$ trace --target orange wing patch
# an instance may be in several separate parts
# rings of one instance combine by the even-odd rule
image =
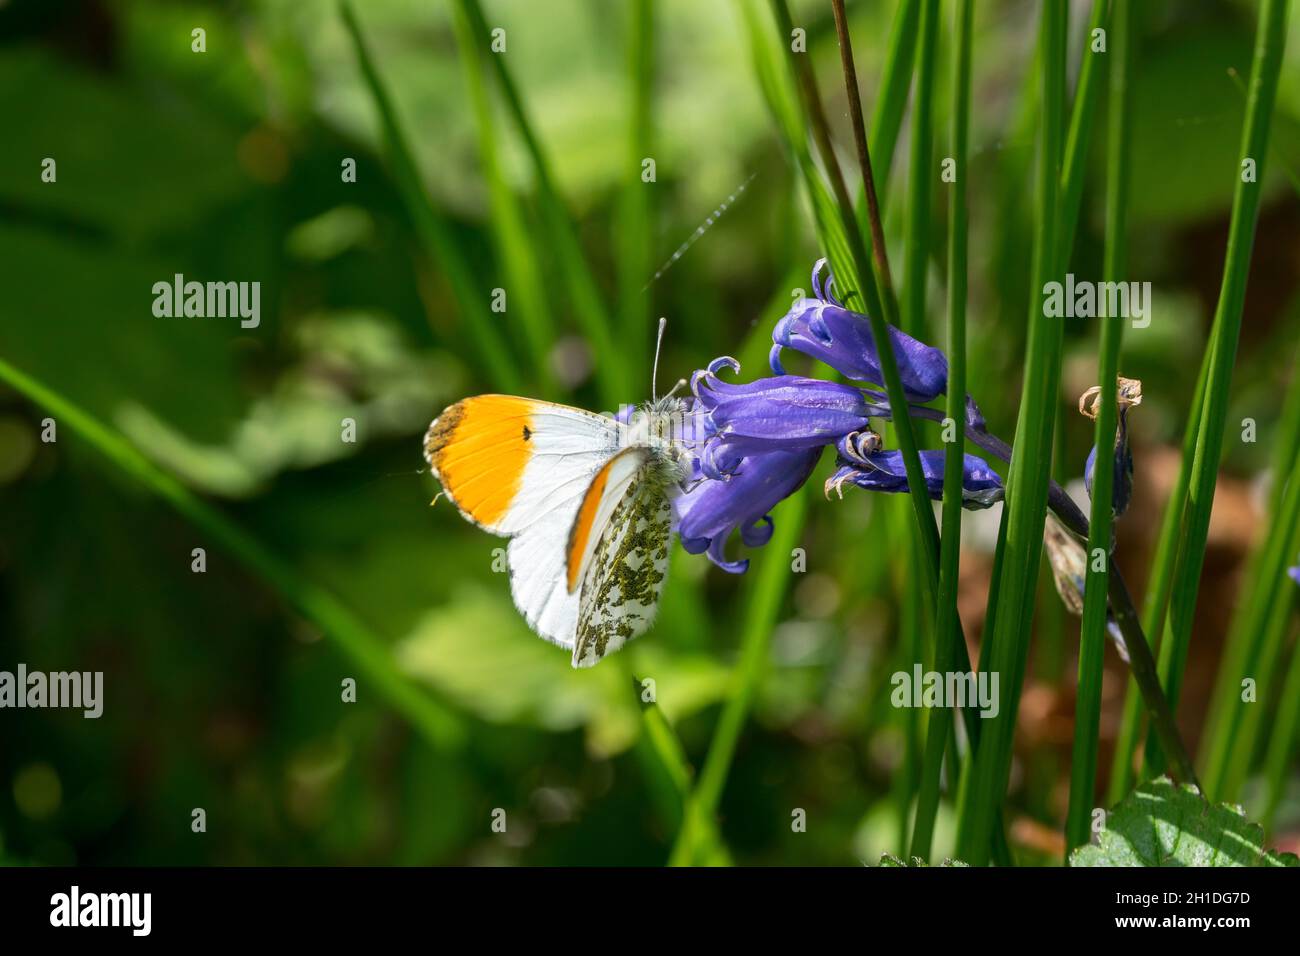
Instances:
[[[570,533],[566,556],[568,589],[571,594],[576,589],[581,568],[581,558],[589,540],[595,518],[616,456],[606,463],[594,477],[584,497]]]
[[[424,439],[424,453],[447,494],[469,518],[489,529],[500,523],[518,492],[526,465],[532,455],[533,409],[538,404],[529,399],[499,395],[485,395],[463,400],[447,408],[431,425]]]

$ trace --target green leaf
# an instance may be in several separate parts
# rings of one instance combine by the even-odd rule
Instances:
[[[1071,866],[1300,866],[1300,859],[1294,854],[1265,851],[1263,827],[1247,821],[1240,807],[1227,804],[1212,805],[1191,785],[1176,786],[1167,776],[1146,783],[1111,811],[1096,844],[1081,847],[1070,856]]]
[[[461,716],[427,693],[421,691],[395,667],[386,643],[330,591],[301,575],[296,565],[286,561],[216,507],[196,495],[179,480],[150,461],[137,447],[66,396],[0,358],[0,381],[48,412],[142,487],[155,494],[206,535],[207,539],[242,563],[249,572],[289,602],[304,617],[338,645],[387,703],[410,721],[436,751],[455,751],[464,744],[465,729]]]
[[[905,862],[900,858],[885,852],[881,857],[879,866],[889,868],[928,867],[928,863],[920,857],[916,856],[911,857],[909,862]],[[939,866],[946,867],[968,867],[967,863],[949,858],[945,858]]]
[[[407,675],[430,686],[465,711],[493,723],[532,726],[555,733],[584,727],[589,752],[602,757],[622,752],[636,742],[641,711],[623,668],[604,667],[586,671],[572,668],[568,654],[534,637],[502,591],[468,583],[443,605],[426,613],[396,648],[397,665]],[[729,671],[704,655],[664,654],[649,646],[633,648],[635,672],[654,676],[657,702],[668,722],[679,720],[725,699],[731,684]]]

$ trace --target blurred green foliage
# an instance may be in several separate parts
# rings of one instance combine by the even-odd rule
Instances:
[[[344,863],[659,864],[668,857],[678,812],[644,746],[639,679],[654,678],[658,705],[697,769],[735,679],[746,583],[679,552],[658,627],[594,671],[571,671],[566,654],[529,635],[492,563],[502,544],[439,503],[418,451],[423,428],[447,402],[501,386],[483,376],[444,270],[426,255],[394,181],[376,110],[335,4],[324,0],[11,2],[0,8],[0,292],[0,354],[115,429],[308,578],[327,587],[387,642],[398,668],[469,722],[463,748],[435,752],[363,681],[355,705],[339,701],[350,660],[270,589],[63,428],[54,444],[40,442],[42,410],[0,388],[0,666],[105,671],[105,714],[95,722],[72,712],[0,710],[0,860],[9,863]],[[738,4],[651,2],[650,136],[658,177],[645,185],[628,149],[634,29],[626,5],[577,0],[525,5],[485,0],[487,20],[508,30],[508,62],[610,314],[669,318],[661,381],[673,381],[722,353],[743,357],[745,379],[762,374],[768,334],[821,250],[757,79]],[[919,585],[893,559],[891,499],[819,500],[828,459],[810,481],[805,573],[790,575],[764,674],[719,804],[722,835],[736,863],[851,864],[902,851],[893,780],[903,756],[902,721],[887,699],[900,652],[900,592]],[[1139,477],[1181,433],[1217,291],[1244,99],[1226,72],[1248,70],[1255,5],[1234,0],[1160,1],[1143,5],[1135,83],[1130,275],[1156,287],[1156,321],[1124,338],[1121,374],[1143,379],[1144,404],[1132,420]],[[1011,435],[1019,399],[1031,226],[1024,209],[1035,131],[1021,119],[1032,66],[1034,3],[976,6],[971,147],[970,385],[996,433]],[[504,279],[450,3],[366,0],[356,10],[434,208],[445,217],[485,299]],[[1257,419],[1259,443],[1226,442],[1226,466],[1242,499],[1264,474],[1297,340],[1300,202],[1284,171],[1300,167],[1300,22],[1293,17],[1229,420]],[[1010,821],[1020,861],[1052,862],[1064,815],[1074,670],[1035,679],[1013,767]],[[561,339],[539,356],[509,313],[493,317],[519,367],[554,371],[566,402],[600,407],[570,295],[544,232],[532,164],[495,93],[497,167],[521,209]],[[1195,738],[1217,660],[1243,548],[1213,544],[1184,697],[1184,733]],[[192,279],[261,281],[262,322],[154,317],[151,286],[179,272]],[[842,149],[849,139],[829,4],[794,2]],[[693,247],[632,305],[618,257],[642,255],[619,228],[644,221],[652,273],[750,175],[749,187]],[[1095,137],[1071,271],[1094,277],[1100,272],[1103,144]],[[884,63],[892,4],[849,5],[867,108]],[[995,526],[967,517],[963,621],[976,639]],[[1061,401],[1067,409],[1095,375],[1095,328],[1069,319]],[[884,201],[892,257],[900,262],[907,125]],[[1150,486],[1119,531],[1140,556],[1160,515]],[[1067,413],[1060,458],[1080,474],[1092,425]],[[1108,655],[1101,735],[1113,734],[1126,672]],[[1284,847],[1300,829],[1300,778],[1292,780],[1271,841]],[[936,824],[935,858],[952,853],[954,826],[947,801]],[[631,368],[622,401],[648,398],[650,369]],[[941,342],[943,295],[931,292],[927,337]],[[1072,14],[1071,77],[1083,46],[1084,7]],[[944,192],[936,188],[933,235],[945,236]],[[943,286],[942,242],[935,241],[929,282]],[[947,16],[940,29],[940,71],[951,69]],[[935,116],[948,117],[947,81],[935,83]],[[190,572],[193,547],[209,547],[207,573]],[[646,208],[626,212],[632,187],[648,190]],[[207,809],[207,833],[190,832],[194,807]],[[650,321],[628,355],[650,354]],[[57,159],[57,183],[41,182],[43,158]],[[340,181],[343,158],[357,159],[357,182]],[[191,52],[193,28],[207,29],[207,52]],[[342,419],[357,421],[357,442],[340,441]],[[793,809],[807,810],[808,832],[791,831]],[[492,833],[493,809],[507,810],[507,833]],[[754,562],[789,562],[789,554],[755,552]]]

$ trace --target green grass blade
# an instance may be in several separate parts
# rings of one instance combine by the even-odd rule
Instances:
[[[499,332],[498,325],[488,308],[490,290],[485,289],[464,258],[449,225],[438,213],[428,198],[395,108],[369,54],[360,25],[350,3],[340,3],[341,14],[351,40],[363,77],[380,116],[394,181],[407,209],[417,236],[432,260],[441,266],[451,286],[462,321],[461,327],[474,344],[486,373],[495,387],[512,392],[524,391],[523,377]]]
[[[778,32],[760,0],[738,0],[752,55],[762,90],[797,168],[808,197],[816,229],[836,279],[836,290],[848,295],[843,301],[851,308],[866,309],[862,288],[862,282],[840,211],[812,156],[802,107]]]
[[[956,163],[956,179],[952,185],[949,209],[948,262],[949,266],[947,351],[950,369],[945,414],[956,423],[964,420],[964,397],[967,391],[966,356],[966,316],[968,241],[967,187],[973,0],[961,0],[956,13],[955,63],[952,98],[953,110],[950,154]],[[939,590],[936,614],[936,667],[941,670],[958,670],[958,656],[955,646],[958,629],[957,603],[960,564],[962,480],[964,440],[949,442],[945,450]],[[909,855],[930,858],[934,823],[939,801],[940,777],[952,723],[952,711],[940,708],[931,713]],[[950,780],[958,779],[957,768],[950,764]]]
[[[1245,598],[1238,600],[1229,629],[1229,637],[1218,673],[1202,738],[1202,760],[1206,793],[1221,793],[1219,782],[1232,753],[1239,719],[1241,680],[1253,666],[1245,662],[1257,660],[1258,640],[1262,632],[1253,622],[1264,590],[1272,585],[1264,569],[1270,536],[1266,535],[1263,541],[1252,551],[1242,578],[1247,590]],[[1267,508],[1269,533],[1276,531],[1287,484],[1282,478],[1293,462],[1300,458],[1300,378],[1291,384],[1275,441],[1271,473],[1274,479]],[[1300,194],[1300,179],[1275,140],[1270,142],[1270,155],[1281,164],[1296,191]],[[1245,100],[1246,89],[1235,70],[1230,70],[1231,79]],[[1300,364],[1299,350],[1290,367]]]
[[[884,386],[892,408],[908,407],[897,363],[887,331],[887,325],[898,325],[895,305],[886,285],[889,269],[884,246],[877,246],[874,270],[830,139],[829,126],[817,89],[815,77],[806,57],[795,57],[795,69],[801,85],[808,120],[829,178],[859,277],[873,338],[878,348]],[[937,526],[924,484],[914,426],[910,416],[900,415],[891,422],[903,459],[924,560],[920,562],[930,607],[937,596],[939,545]],[[871,186],[871,167],[857,85],[857,78],[842,0],[833,0],[842,63],[860,165],[870,200]],[[772,4],[782,35],[788,35],[792,25],[786,0],[773,0]],[[873,231],[880,232],[878,219],[872,223]]]
[[[0,359],[0,379],[48,412],[145,489],[160,498],[278,594],[300,614],[320,629],[358,669],[358,676],[404,718],[438,751],[459,748],[466,732],[461,717],[429,693],[416,686],[397,667],[388,646],[330,592],[301,577],[296,569],[267,549],[260,541],[143,455],[129,441],[53,389]]]
[[[789,584],[791,572],[790,554],[802,534],[809,498],[821,490],[808,484],[800,493],[793,495],[775,509],[773,537],[754,561],[753,575],[743,614],[741,655],[734,676],[735,686],[725,703],[695,788],[686,806],[684,824],[670,858],[670,865],[690,865],[700,860],[699,851],[720,800],[740,736],[759,684],[768,668],[770,639]]]
[[[911,335],[926,338],[925,298],[930,249],[931,185],[935,170],[933,164],[933,109],[939,10],[938,0],[923,0],[922,7],[915,94],[912,114],[907,203],[904,237],[904,261],[901,327]]]
[[[887,287],[888,265],[883,243],[874,244],[876,273],[874,282],[872,264],[867,262],[865,250],[830,141],[811,70],[802,58],[798,63],[813,130],[843,213],[860,273],[864,278],[864,289],[874,340],[881,345],[880,355],[886,390],[894,407],[903,407],[904,397],[896,363],[884,324],[898,325],[897,306]],[[905,466],[920,550],[913,555],[912,565],[926,585],[924,608],[935,608],[938,595],[939,538],[936,523],[922,479],[912,418],[903,417],[893,423]],[[868,200],[868,210],[872,209],[872,168],[858,93],[858,85],[843,0],[832,0],[855,142]],[[993,851],[999,863],[1010,863],[1010,854],[1002,835],[1000,814],[996,814]],[[773,5],[782,32],[789,32],[790,18],[784,0],[774,0]],[[971,740],[979,739],[978,720],[969,708],[963,712]],[[957,622],[956,642],[965,670],[969,670],[968,653]],[[878,218],[873,218],[871,228],[874,235],[883,235]],[[900,842],[907,837],[904,830]]]
[[[1190,414],[1182,445],[1179,471],[1165,508],[1143,606],[1142,617],[1143,632],[1157,642],[1156,652],[1167,637],[1166,615],[1182,536],[1187,493],[1212,349],[1207,349],[1202,362],[1192,400],[1189,406]],[[1144,703],[1136,681],[1129,679],[1120,726],[1117,736],[1107,797],[1108,805],[1118,804],[1136,784],[1135,754],[1141,737]]]
[[[917,35],[920,19],[921,0],[900,0],[892,22],[884,66],[883,77],[874,105],[868,143],[876,164],[875,172],[878,191],[883,195],[887,194],[895,149],[908,99],[917,44]],[[857,205],[859,223],[864,235],[870,235],[865,196],[860,196]]]
[[[912,114],[904,242],[903,301],[898,325],[911,335],[927,338],[925,304],[930,250],[931,185],[933,154],[933,110],[938,24],[938,0],[922,0],[915,99]],[[918,661],[933,666],[934,648],[921,591],[910,584],[914,579],[926,577],[925,556],[919,538],[903,524],[898,559],[914,571],[906,577],[900,596],[903,604],[902,629],[909,646],[907,667]],[[899,812],[899,852],[908,845],[910,811],[922,778],[923,742],[931,714],[915,709],[905,709],[901,715],[905,725],[905,754],[902,771],[894,781]],[[877,265],[877,275],[886,299],[890,293],[884,289],[887,266]]]
[[[619,316],[621,339],[631,369],[649,368],[651,363],[650,348],[654,333],[650,312],[650,296],[645,287],[653,268],[651,250],[651,196],[654,185],[642,181],[642,162],[653,154],[653,93],[655,46],[654,0],[634,0],[629,6],[627,34],[628,86],[628,134],[625,181],[620,200],[617,241],[618,259]]]
[[[907,102],[917,43],[917,32],[920,20],[921,0],[900,0],[892,23],[884,67],[883,77],[873,111],[869,137],[871,152],[877,163],[877,185],[880,192],[886,194],[892,160]]]
[[[1241,679],[1270,673],[1276,662],[1260,656],[1271,606],[1277,597],[1279,559],[1284,570],[1296,556],[1286,551],[1287,530],[1293,526],[1285,519],[1285,498],[1291,487],[1285,477],[1295,461],[1300,460],[1300,377],[1292,383],[1275,442],[1272,466],[1273,485],[1267,511],[1266,533],[1251,555],[1242,577],[1244,594],[1238,599],[1212,697],[1202,742],[1203,782],[1207,793],[1223,800],[1234,788],[1219,786],[1239,745],[1249,748],[1251,743],[1239,743],[1236,735],[1242,715]],[[1291,367],[1300,362],[1299,353]]]
[[[894,583],[899,604],[897,622],[898,639],[895,651],[895,672],[911,672],[914,663],[920,662],[925,670],[933,669],[934,642],[931,638],[932,623],[927,617],[923,592],[914,583],[925,574],[919,566],[921,560],[912,521],[904,502],[891,502],[889,519],[890,539],[899,542],[894,559],[898,565]],[[896,816],[896,845],[901,854],[908,846],[912,812],[921,778],[921,767],[930,714],[925,708],[905,707],[893,709],[902,735],[902,760],[889,785]]]
[[[837,277],[836,286],[850,307],[857,307],[848,291],[855,290],[865,306],[879,350],[886,391],[895,407],[907,407],[896,361],[884,324],[896,324],[896,317],[885,315],[877,283],[829,137],[828,126],[807,58],[796,54],[793,71],[801,87],[802,96],[791,96],[793,82],[780,37],[791,35],[792,24],[785,0],[773,0],[771,7],[778,28],[774,31],[751,0],[740,0],[761,82],[799,166],[811,198],[820,234]],[[933,602],[937,589],[938,532],[925,487],[911,419],[902,416],[895,425],[909,480],[914,509],[928,558],[924,563],[928,597]],[[810,156],[805,131],[811,127],[834,192],[833,199]],[[862,122],[860,111],[850,110],[856,124]]]
[[[836,287],[850,292],[845,302],[850,308],[864,308],[858,272],[839,211],[812,157],[799,100],[778,34],[761,0],[737,0],[760,87],[797,168],[808,199],[816,230],[837,281]]]
[[[1270,832],[1284,793],[1289,771],[1295,756],[1300,730],[1300,647],[1293,646],[1289,668],[1281,691],[1265,758],[1264,775],[1266,792],[1265,805],[1259,821]]]
[[[1252,182],[1244,182],[1240,164],[1233,170],[1236,179],[1222,285],[1214,322],[1210,364],[1190,483],[1185,538],[1179,556],[1170,603],[1171,634],[1160,648],[1160,674],[1171,706],[1177,708],[1197,597],[1220,458],[1232,376],[1241,325],[1247,279],[1259,208],[1270,126],[1285,40],[1287,0],[1262,0],[1242,138],[1241,158],[1253,160],[1258,167]],[[1157,770],[1164,766],[1163,756],[1152,740],[1147,743],[1148,769]]]
[[[555,324],[542,276],[542,267],[534,251],[538,244],[529,234],[522,205],[504,177],[499,158],[500,151],[496,123],[484,78],[483,54],[476,42],[471,23],[462,5],[454,5],[452,20],[463,65],[471,112],[474,116],[479,138],[479,157],[488,193],[496,257],[503,266],[507,292],[507,316],[519,315],[536,382],[545,398],[557,398],[557,390],[549,359],[555,340]],[[507,317],[506,326],[514,325]]]
[[[1276,678],[1280,673],[1285,640],[1298,588],[1286,572],[1300,552],[1300,458],[1297,458],[1285,483],[1285,495],[1280,509],[1272,514],[1262,559],[1255,570],[1257,577],[1250,583],[1254,592],[1250,616],[1244,622],[1240,640],[1248,649],[1234,674],[1235,694],[1224,710],[1230,719],[1225,737],[1210,768],[1215,774],[1205,782],[1206,793],[1217,799],[1237,801],[1253,756],[1259,752],[1258,739],[1266,708],[1276,699]],[[1248,703],[1242,700],[1242,681],[1247,678],[1255,680],[1255,699]]]
[[[1002,699],[1000,713],[988,721],[974,759],[970,784],[964,793],[959,818],[958,856],[975,866],[986,863],[989,857],[996,816],[1008,784],[1012,744],[1027,656],[1046,508],[1062,350],[1062,322],[1045,315],[1039,291],[1053,277],[1059,196],[1059,167],[1064,130],[1065,44],[1066,27],[1063,4],[1044,4],[1040,32],[1042,55],[1042,133],[1038,175],[1037,220],[1025,378],[1005,503],[1006,543],[1000,573],[990,593],[990,605],[996,605],[996,626],[988,641],[989,670],[999,674]]]
[[[1080,640],[1074,740],[1071,761],[1071,785],[1066,824],[1066,852],[1088,841],[1095,794],[1104,653],[1107,636],[1108,586],[1113,521],[1112,508],[1114,486],[1113,449],[1118,422],[1117,387],[1123,316],[1102,318],[1097,376],[1102,388],[1094,438],[1097,452],[1093,478],[1087,572]],[[1125,281],[1127,205],[1128,201],[1131,112],[1130,82],[1132,9],[1129,0],[1114,0],[1110,47],[1111,52],[1109,130],[1107,148],[1106,232],[1103,275],[1106,281]]]
[[[521,94],[507,66],[507,55],[489,52],[485,54],[494,67],[508,111],[530,158],[537,185],[540,211],[561,275],[573,304],[576,319],[593,353],[599,359],[594,364],[602,401],[611,409],[626,398],[630,382],[644,382],[645,376],[629,378],[624,351],[615,344],[612,323],[595,278],[586,261],[573,224],[558,191],[548,158],[528,116]],[[486,49],[490,41],[490,30],[478,0],[455,0],[464,11],[480,44]]]
[[[666,824],[674,832],[680,832],[686,807],[691,796],[692,776],[684,748],[668,720],[658,705],[652,702],[641,704],[642,729],[637,748],[648,781],[658,797]],[[703,818],[697,821],[696,850],[701,859],[711,864],[730,865],[730,854],[722,843],[712,818]],[[632,677],[634,693],[640,697],[641,681]]]
[[[796,95],[780,38],[790,32],[789,12],[782,0],[773,0],[771,7],[776,19],[776,31],[764,17],[755,0],[738,0],[750,39],[760,83],[798,165],[813,206],[819,232],[837,275],[837,290],[860,289],[875,340],[879,345],[886,390],[895,406],[904,407],[905,400],[896,362],[885,331],[884,304],[834,156],[811,72],[801,60],[795,66],[803,85],[806,114],[801,114],[800,97]],[[909,418],[901,418],[895,430],[908,474],[914,513],[927,560],[920,562],[930,603],[937,597],[939,545],[938,530],[922,477],[914,432]],[[821,141],[820,150],[837,195],[832,197],[811,157],[805,131],[810,126]],[[849,110],[855,121],[855,133],[862,137],[860,110]],[[1010,860],[1003,840],[996,842],[1000,860]],[[855,275],[862,280],[856,284],[842,277]],[[959,647],[965,652],[964,640]]]
[[[1103,65],[1107,59],[1118,56],[1118,46],[1112,29],[1107,54],[1093,53],[1091,49],[1093,31],[1105,28],[1108,14],[1113,15],[1116,9],[1115,0],[1094,0],[1092,12],[1084,38],[1085,45],[1066,142],[1061,174],[1061,209],[1056,254],[1057,275],[1068,269],[1074,242],[1083,193],[1084,176],[1093,121],[1102,86]]]
[[[618,217],[617,250],[620,331],[629,368],[649,368],[652,335],[648,295],[644,288],[651,271],[650,184],[641,181],[642,160],[651,157],[654,60],[654,0],[633,0],[627,24],[629,103],[626,185],[622,193]],[[658,773],[669,781],[674,793],[674,812],[668,822],[674,830],[679,829],[692,782],[686,751],[661,710],[653,703],[642,708],[642,733],[640,742],[648,773]],[[711,859],[728,859],[711,819],[703,821],[699,841],[703,852]],[[694,616],[700,612],[698,589],[694,582],[677,581],[677,591],[687,586],[697,593],[682,596],[681,606]],[[697,629],[705,622],[696,620]]]

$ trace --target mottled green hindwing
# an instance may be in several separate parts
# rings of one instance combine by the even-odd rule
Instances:
[[[574,667],[590,666],[631,639],[645,632],[651,625],[667,573],[671,532],[671,507],[668,495],[652,466],[642,469],[629,485],[605,527],[583,580],[573,660]]]

